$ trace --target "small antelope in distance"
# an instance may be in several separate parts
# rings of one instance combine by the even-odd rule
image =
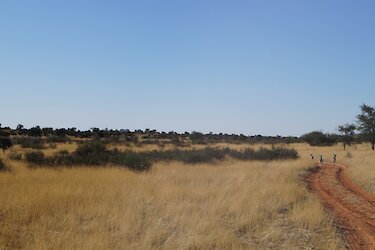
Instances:
[[[320,155],[320,164],[323,164],[323,157],[324,156]]]
[[[333,164],[337,163],[336,162],[336,160],[337,154],[333,154]]]

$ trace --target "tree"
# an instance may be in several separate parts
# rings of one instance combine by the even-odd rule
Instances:
[[[29,135],[34,137],[38,137],[42,136],[42,128],[41,130],[40,126],[36,126],[29,129]]]
[[[323,133],[323,132],[318,131],[315,131],[308,133],[301,136],[301,139],[309,144],[309,145],[314,146],[331,146],[335,143],[335,139],[333,137]]]
[[[343,124],[345,125],[340,125],[338,126],[338,130],[343,136],[342,140],[344,148],[344,150],[346,149],[346,145],[348,145],[350,146],[354,139],[354,135],[356,128],[357,127],[353,124]]]
[[[9,137],[9,134],[3,131],[2,127],[1,129],[1,123],[0,126],[0,148],[2,149],[4,154],[5,154],[5,150],[6,150],[13,146],[13,145]]]
[[[366,137],[371,143],[372,147],[372,150],[375,150],[375,111],[374,107],[369,106],[365,104],[364,104],[360,106],[361,110],[361,114],[357,115],[358,127],[358,128]]]
[[[11,141],[8,137],[0,136],[0,148],[2,149],[4,154],[5,154],[5,150],[6,150],[12,147],[13,145]]]
[[[18,124],[16,130],[18,131],[22,131],[24,128],[25,127],[21,124]]]

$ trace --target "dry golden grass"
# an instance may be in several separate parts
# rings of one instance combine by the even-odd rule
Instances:
[[[54,145],[57,147],[49,147],[42,149],[43,153],[47,155],[51,155],[62,150],[65,150],[69,152],[72,152],[76,150],[78,145],[76,145],[78,144],[73,142],[71,143],[58,143]],[[28,148],[23,148],[19,145],[16,145],[10,149],[10,152],[24,153],[27,152],[35,151],[38,149]]]
[[[359,145],[355,150],[355,146],[350,148],[350,152],[352,156],[351,158],[347,158],[343,161],[350,166],[348,173],[351,179],[365,189],[370,192],[375,193],[375,152],[371,150],[371,147],[368,143],[363,145]]]
[[[297,249],[304,248],[327,249],[341,249],[343,245],[332,224],[331,220],[326,214],[318,198],[307,190],[301,178],[311,163],[307,156],[295,161],[255,162],[225,161],[214,164],[186,165],[179,163],[157,164],[152,171],[145,173],[135,173],[126,169],[114,168],[84,168],[55,170],[47,169],[27,169],[22,162],[6,161],[13,167],[11,172],[0,173],[0,249],[270,249]],[[304,149],[302,145],[298,145],[300,152],[307,155],[310,149]]]
[[[342,144],[340,144],[330,147],[311,147],[306,144],[294,144],[290,146],[294,148],[299,151],[300,157],[309,158],[310,153],[314,154],[317,161],[319,160],[319,155],[323,155],[325,161],[332,161],[333,152],[337,154],[337,162],[345,164],[349,167],[347,171],[350,178],[356,183],[365,189],[370,192],[375,193],[375,152],[371,150],[371,145],[366,143],[348,147],[344,151]],[[348,158],[348,152],[351,155]]]
[[[43,150],[43,152],[47,155],[52,155],[52,154],[62,150],[67,150],[65,151],[71,152],[75,151],[77,148],[77,144],[73,142],[69,143],[58,143],[55,148],[48,148]]]
[[[353,180],[371,192],[375,192],[375,154],[367,144],[350,147],[345,152],[341,145],[330,147],[311,147],[305,144],[294,144],[288,146],[298,149],[301,159],[296,161],[254,162],[226,161],[210,165],[206,164],[190,166],[179,163],[159,164],[149,173],[136,173],[123,169],[114,168],[100,169],[85,168],[56,170],[44,169],[31,170],[25,167],[24,163],[4,159],[12,168],[11,172],[0,173],[0,249],[112,249],[211,249],[215,248],[236,249],[259,249],[272,248],[297,249],[302,247],[324,249],[342,248],[342,242],[336,234],[317,197],[306,190],[300,177],[313,162],[309,158],[309,154],[313,152],[316,161],[322,153],[326,162],[330,161],[334,152],[338,155],[338,162],[349,165],[348,173]],[[56,148],[43,150],[47,155],[63,149],[74,152],[76,144],[58,144]],[[270,145],[246,145],[214,144],[215,147],[230,147],[237,150],[248,147],[257,148]],[[158,149],[154,144],[141,148],[132,147],[135,151]],[[26,152],[31,150],[15,147],[16,152]],[[188,148],[200,148],[205,146],[199,145]],[[353,157],[346,157],[349,151]]]

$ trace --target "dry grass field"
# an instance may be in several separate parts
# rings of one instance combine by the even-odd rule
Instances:
[[[319,160],[319,156],[322,154],[325,161],[332,161],[333,152],[337,154],[337,161],[351,167],[346,170],[351,180],[366,190],[370,192],[375,193],[375,152],[371,150],[371,145],[367,143],[365,144],[361,144],[354,146],[347,147],[345,152],[342,145],[340,144],[330,147],[312,147],[305,144],[295,144],[291,146],[299,152],[301,157],[309,157],[309,153],[313,153],[317,161]]]
[[[348,169],[348,173],[351,179],[362,187],[366,190],[370,192],[375,193],[375,152],[371,151],[369,145],[364,145],[366,146],[360,145],[357,149],[352,151],[353,158],[349,158],[344,161],[347,165],[352,166]]]
[[[322,153],[328,157],[334,152],[338,154],[338,161],[352,166],[349,171],[353,180],[369,190],[374,191],[374,179],[375,173],[371,166],[373,157],[369,145],[359,145],[357,149],[351,148],[352,157],[347,159],[341,145],[333,147],[311,147],[304,144],[289,145],[296,148],[301,156],[300,160],[266,162],[227,160],[210,164],[188,165],[176,162],[164,163],[157,163],[151,171],[139,173],[122,168],[81,168],[56,170],[44,168],[34,169],[27,168],[24,162],[12,161],[5,156],[5,160],[11,167],[11,171],[0,173],[0,249],[302,249],[343,249],[342,239],[336,232],[332,218],[326,213],[317,196],[309,192],[305,185],[303,178],[307,170],[313,163],[309,158],[309,153],[313,153],[317,156]],[[58,145],[58,149],[74,150],[75,145]],[[235,145],[237,149],[244,145]],[[216,145],[222,147],[229,145]]]

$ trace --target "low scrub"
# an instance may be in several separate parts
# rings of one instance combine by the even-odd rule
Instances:
[[[121,166],[125,166],[133,170],[142,171],[149,170],[152,166],[152,162],[161,161],[178,161],[190,164],[205,163],[223,159],[226,157],[230,157],[242,160],[260,160],[265,161],[287,159],[298,159],[297,151],[283,147],[274,147],[270,149],[262,148],[256,151],[252,149],[247,149],[242,151],[238,151],[227,148],[220,149],[207,147],[203,149],[183,150],[178,149],[161,151],[156,150],[141,152],[128,151],[108,150],[105,145],[99,141],[90,141],[80,145],[75,152],[71,153],[65,151],[61,151],[51,156],[46,157],[42,152],[33,152],[25,154],[25,160],[29,163],[35,166],[39,165],[52,166],[76,166],[80,165],[97,166],[117,165]]]
[[[52,146],[57,144],[55,143],[64,143],[72,141],[67,137],[65,136],[58,136],[38,137],[24,136],[22,137],[15,137],[12,139],[14,143],[15,144],[19,144],[21,147],[26,148],[38,149],[42,149],[46,148],[47,144],[50,147],[54,147]]]
[[[45,143],[43,139],[38,137],[25,137],[23,138],[17,139],[17,141],[16,142],[22,146],[20,147],[27,148],[37,149],[41,149],[45,148]]]
[[[41,165],[53,167],[64,166],[77,166],[81,165],[92,166],[97,166],[118,165],[127,167],[132,170],[141,171],[149,170],[152,166],[152,162],[136,153],[130,152],[122,152],[115,150],[111,151],[107,149],[105,145],[99,141],[89,141],[91,142],[84,143],[80,145],[75,152],[71,153],[67,151],[61,151],[51,156],[46,157],[42,152],[32,152],[25,154],[25,160],[33,166],[41,166]]]
[[[111,156],[111,162],[118,165],[123,165],[128,167],[133,170],[142,171],[149,170],[152,166],[152,161],[147,157],[145,157],[137,153],[133,152],[128,152],[112,151]]]
[[[262,148],[256,151],[252,149],[246,149],[242,151],[238,151],[227,148],[220,149],[207,147],[203,149],[185,150],[178,150],[180,149],[161,151],[155,151],[139,153],[155,161],[169,161],[173,160],[180,161],[186,163],[201,163],[210,162],[216,160],[221,160],[228,156],[236,159],[245,160],[262,160],[266,161],[269,160],[292,159],[298,159],[298,154],[296,150],[283,147],[274,147],[270,149]]]
[[[44,153],[39,151],[33,151],[35,152],[31,152],[25,153],[25,160],[29,163],[33,164],[34,165],[41,165],[46,164],[46,159]]]
[[[5,162],[1,159],[0,160],[0,171],[5,171],[9,169]]]
[[[22,155],[23,154],[19,153],[13,151],[8,154],[9,159],[18,161],[22,160]]]
[[[210,148],[208,147],[203,149],[183,150],[179,149],[160,151],[157,150],[145,152],[139,152],[138,154],[142,156],[142,157],[146,157],[155,161],[180,161],[186,163],[192,164],[199,163],[211,162],[215,160],[220,160],[226,157],[231,150],[228,148],[222,149]]]
[[[231,157],[243,160],[257,160],[266,161],[284,159],[297,159],[298,155],[297,151],[293,149],[289,149],[285,147],[272,147],[271,149],[265,148],[261,148],[257,151],[256,151],[252,149],[246,149],[242,151],[236,151],[232,150],[228,152]]]
[[[66,136],[50,136],[46,138],[46,142],[49,143],[62,143],[71,142],[71,140]]]

